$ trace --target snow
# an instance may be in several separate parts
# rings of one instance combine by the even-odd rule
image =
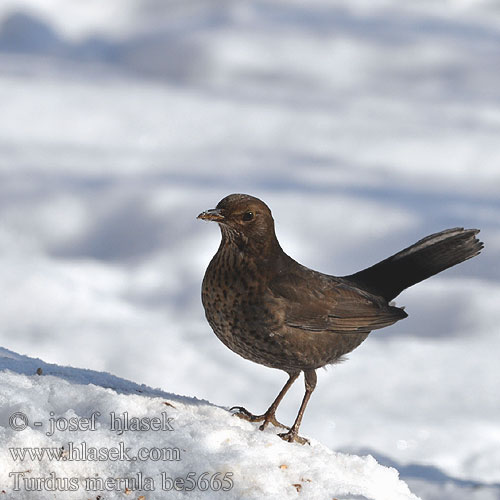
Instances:
[[[2,439],[0,485],[7,498],[67,499],[102,494],[107,498],[124,498],[124,494],[141,495],[153,500],[166,497],[185,498],[184,488],[190,488],[190,498],[224,498],[232,499],[295,498],[361,498],[387,500],[417,500],[394,469],[380,466],[370,454],[362,457],[333,452],[315,440],[310,445],[288,444],[277,437],[274,430],[258,431],[255,426],[230,414],[227,410],[197,399],[182,397],[136,384],[104,373],[55,365],[0,349],[0,362],[3,378],[0,388],[0,435]],[[26,447],[35,450],[54,449],[58,458],[32,458],[29,454],[21,455]],[[96,453],[116,453],[118,459],[98,460]],[[154,425],[153,430],[142,430],[136,423],[138,418],[142,425]],[[51,478],[51,482],[35,483],[37,478]],[[183,478],[185,487],[169,478]],[[23,417],[29,419],[29,425],[24,425]]]
[[[282,248],[303,264],[330,274],[346,275],[376,262],[435,231],[454,226],[479,227],[486,247],[480,256],[404,292],[396,302],[405,306],[410,318],[375,333],[342,364],[319,372],[319,382],[303,420],[304,435],[348,456],[371,454],[380,464],[394,466],[415,494],[427,499],[488,500],[500,497],[499,307],[500,293],[500,170],[497,165],[500,152],[500,12],[496,1],[411,2],[350,0],[228,2],[113,0],[80,3],[73,0],[4,0],[0,6],[0,347],[54,364],[111,373],[119,378],[92,383],[122,392],[120,379],[208,400],[221,407],[242,405],[257,413],[265,410],[285,381],[285,374],[240,360],[215,338],[204,318],[199,296],[202,275],[220,240],[217,228],[194,219],[232,191],[258,195],[272,207]],[[302,382],[297,382],[279,408],[279,420],[292,423],[303,393]],[[56,408],[63,414],[75,406],[69,402]],[[7,390],[7,375],[1,374],[0,389]],[[51,378],[30,373],[42,385]]]

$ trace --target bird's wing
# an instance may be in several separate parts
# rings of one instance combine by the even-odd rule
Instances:
[[[284,325],[310,331],[330,331],[340,333],[361,333],[388,326],[407,316],[401,308],[390,306],[383,300],[351,285],[340,279],[307,270],[309,273],[287,273],[274,278],[270,281],[268,288],[277,304]]]

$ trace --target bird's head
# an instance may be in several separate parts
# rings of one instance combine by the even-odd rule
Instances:
[[[259,199],[249,195],[243,194],[231,194],[222,199],[217,205],[215,209],[207,210],[199,214],[197,218],[204,220],[217,222],[221,228],[223,239],[234,241],[240,244],[255,246],[262,246],[271,241],[275,241],[274,221],[269,207]]]

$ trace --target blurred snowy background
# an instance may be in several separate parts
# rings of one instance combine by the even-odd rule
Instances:
[[[216,339],[205,320],[200,300],[200,279],[221,238],[217,227],[194,218],[230,192],[246,192],[262,198],[272,209],[284,251],[305,265],[332,274],[349,274],[390,255],[431,232],[454,226],[479,227],[486,246],[481,256],[403,293],[397,303],[406,305],[410,318],[388,329],[375,332],[344,364],[319,372],[319,384],[306,413],[302,431],[337,450],[372,454],[382,463],[395,465],[415,493],[426,499],[500,499],[500,265],[500,2],[463,0],[404,2],[393,0],[280,1],[112,0],[1,0],[0,17],[0,346],[54,363],[101,370],[171,392],[207,399],[222,406],[243,405],[257,413],[265,410],[285,381],[285,374],[250,363],[233,354]],[[278,417],[288,423],[294,419],[304,389],[301,380],[284,401]]]

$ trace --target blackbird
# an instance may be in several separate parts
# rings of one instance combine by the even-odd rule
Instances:
[[[269,367],[285,371],[290,377],[268,410],[262,415],[254,415],[241,407],[231,408],[240,416],[254,422],[262,422],[260,429],[264,429],[269,423],[287,429],[279,436],[287,441],[308,442],[298,435],[303,414],[317,381],[316,369],[336,362],[363,342],[371,331],[391,325],[408,316],[403,309],[392,305],[390,301],[412,285],[479,254],[483,245],[475,236],[480,230],[474,229],[453,228],[428,236],[394,255],[364,270],[348,276],[336,277],[312,270],[296,262],[283,251],[276,237],[273,217],[267,205],[257,198],[244,194],[231,194],[220,201],[216,208],[202,212],[197,218],[218,223],[222,234],[222,241],[205,274],[202,286],[202,300],[207,320],[218,338],[230,349],[244,358]],[[297,417],[290,428],[279,423],[275,415],[277,408],[284,396],[302,371],[305,379],[305,393]]]

